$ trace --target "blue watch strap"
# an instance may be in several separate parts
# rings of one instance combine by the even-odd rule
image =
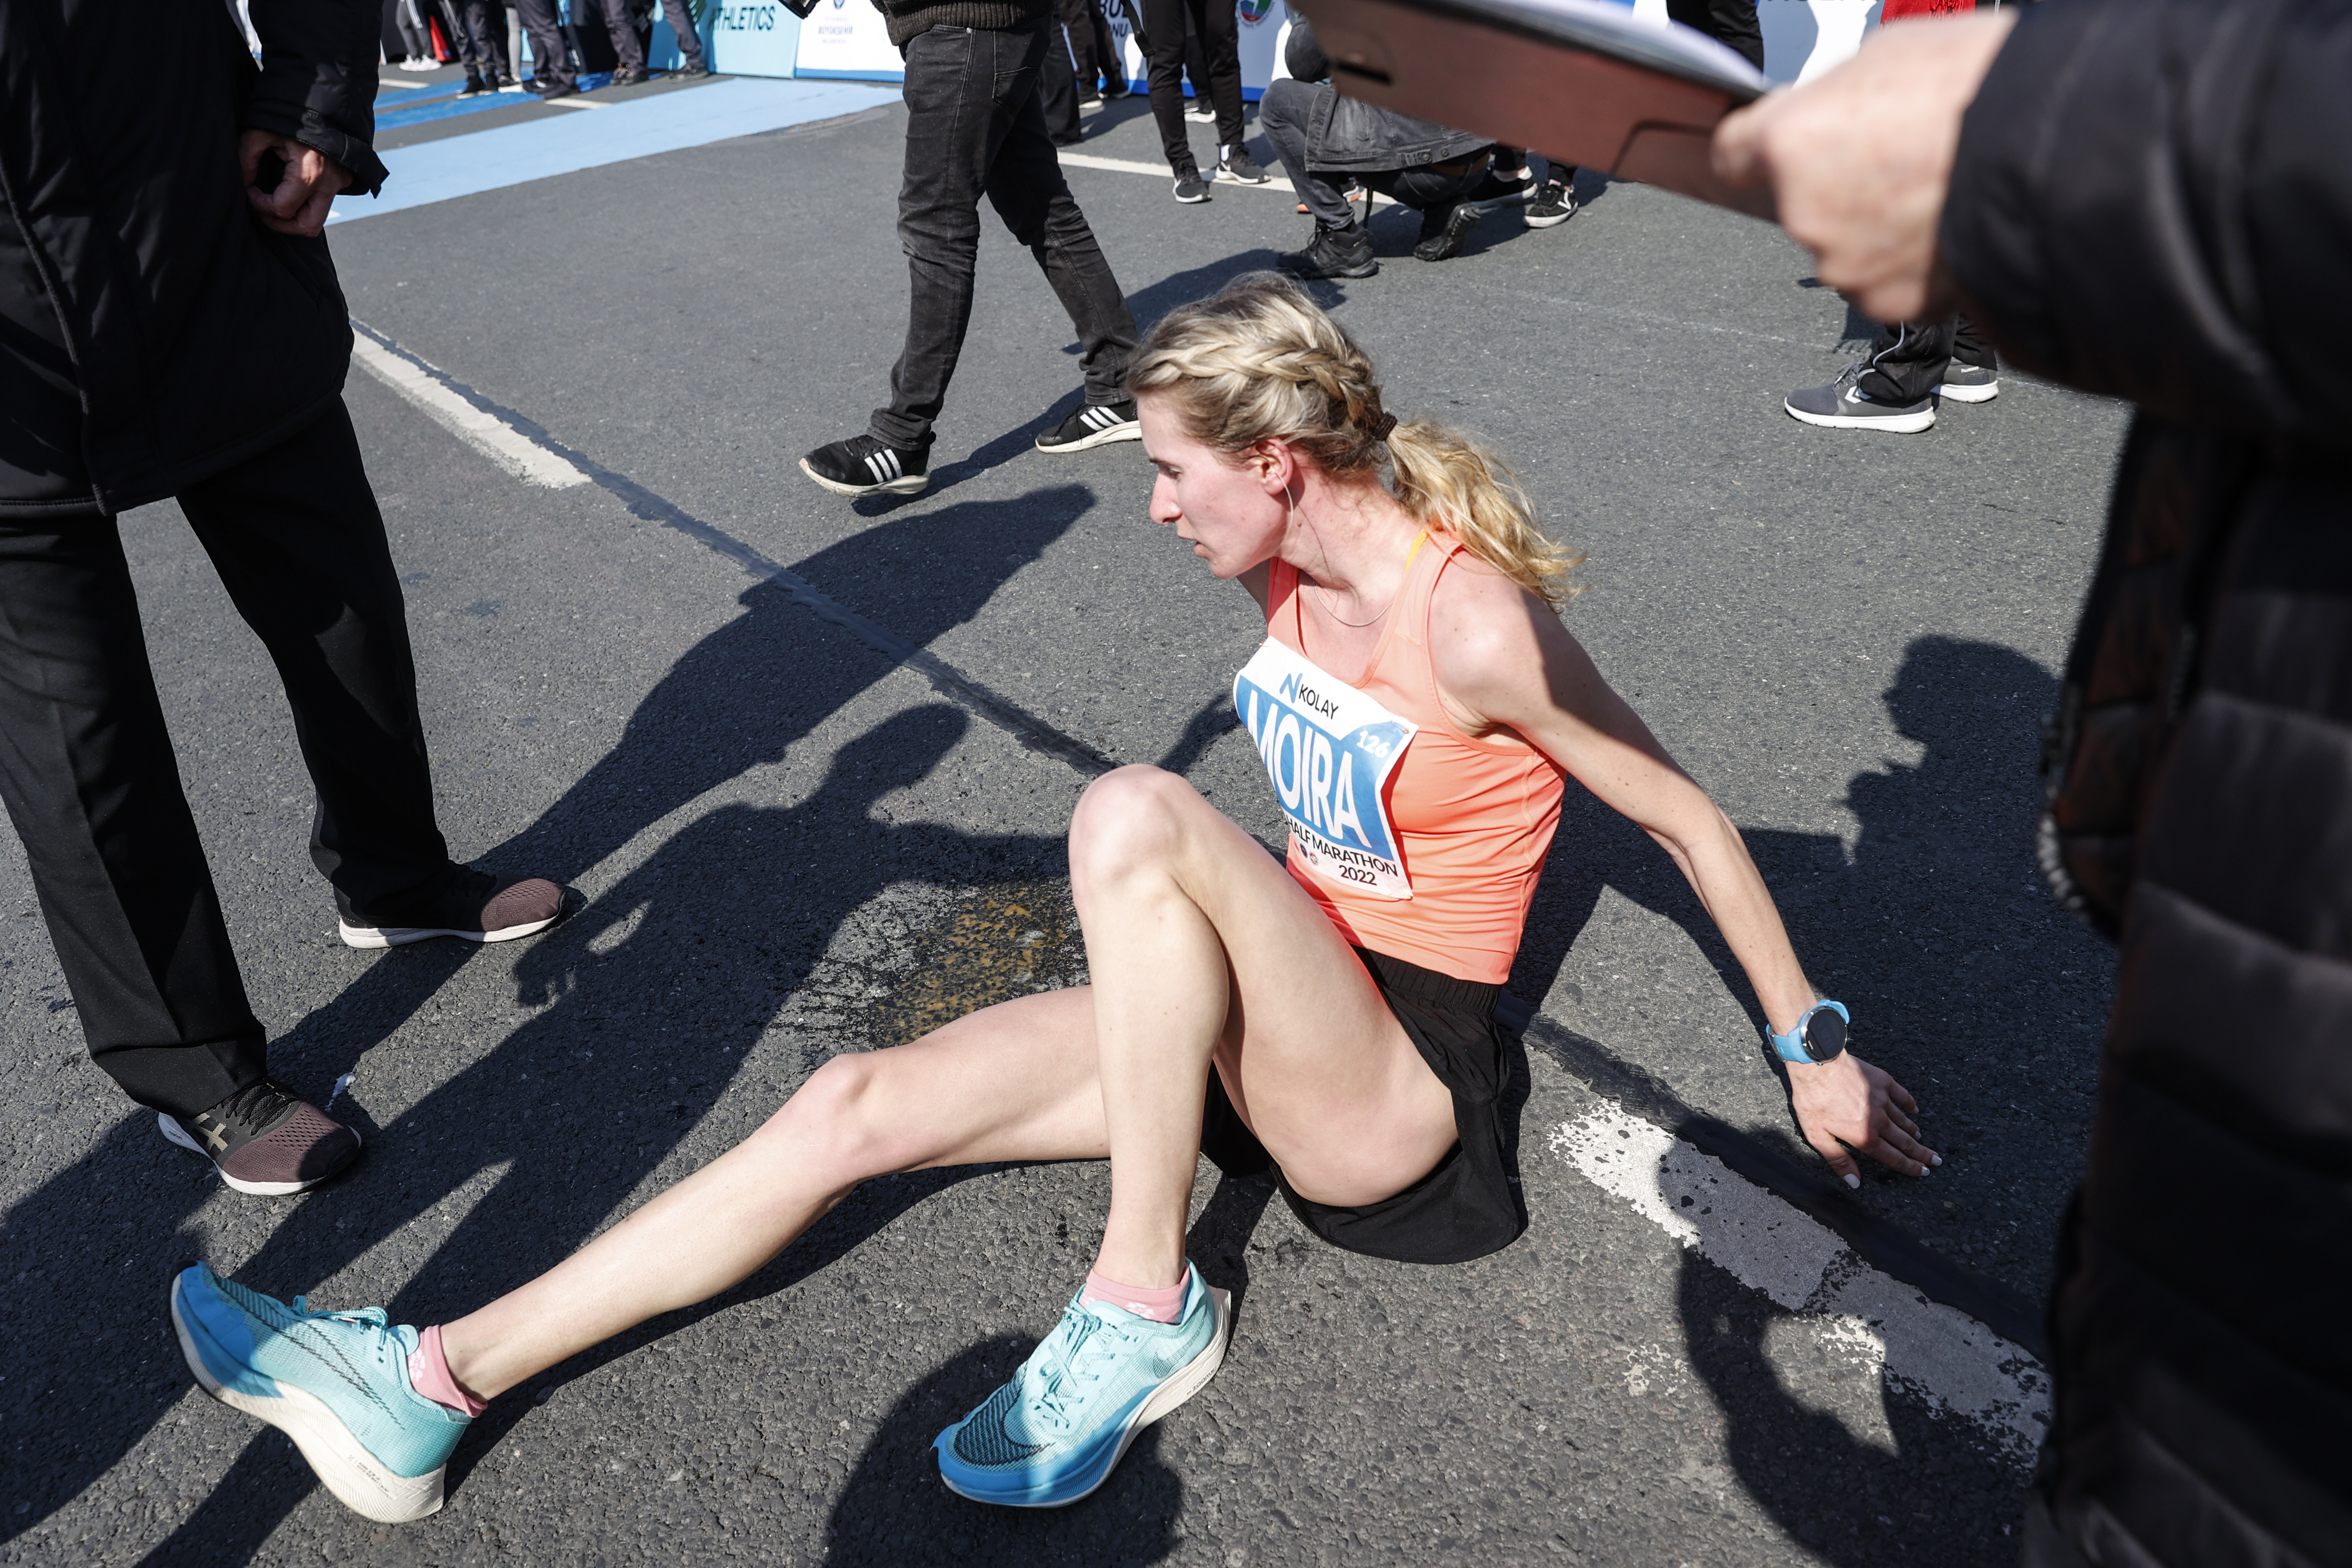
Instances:
[[[1833,1011],[1850,1026],[1851,1019],[1849,1010],[1840,1002],[1824,999],[1805,1010],[1786,1034],[1771,1032],[1767,1023],[1768,1038],[1777,1056],[1785,1062],[1814,1066],[1814,1059],[1805,1048],[1804,1040],[1806,1026],[1813,1013],[1826,1009]]]

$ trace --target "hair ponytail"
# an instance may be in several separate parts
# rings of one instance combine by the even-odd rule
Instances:
[[[1341,327],[1288,280],[1269,272],[1240,276],[1213,297],[1175,309],[1154,327],[1128,372],[1128,392],[1164,399],[1194,438],[1222,452],[1239,452],[1265,438],[1279,438],[1336,477],[1369,471],[1384,480],[1415,520],[1433,530],[1454,534],[1473,554],[1553,605],[1582,590],[1565,579],[1583,557],[1553,542],[1538,529],[1530,501],[1501,459],[1459,431],[1426,419],[1401,423],[1384,412],[1370,360]]]

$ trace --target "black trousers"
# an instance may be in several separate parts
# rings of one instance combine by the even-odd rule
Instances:
[[[89,516],[0,526],[0,795],[25,847],[37,896],[93,1058],[138,1102],[178,1115],[200,1111],[265,1076],[264,1036],[247,1000],[164,723],[116,520]],[[345,916],[399,924],[402,909],[441,889],[453,870],[436,825],[400,585],[348,415],[340,402],[305,431],[182,493],[179,504],[241,615],[265,645],[282,679],[318,798],[310,850]]]
[[[1124,62],[1106,16],[1097,0],[1057,0],[1057,12],[1067,34],[1080,98],[1095,93],[1107,78],[1114,95],[1127,89]]]
[[[1761,71],[1765,57],[1756,0],[1666,0],[1669,20],[1689,26],[1727,46]]]
[[[620,65],[642,70],[646,66],[645,39],[636,32],[633,9],[628,0],[602,0],[603,23],[612,40]],[[663,0],[664,13],[678,42],[683,59],[690,65],[699,65],[702,60],[702,45],[684,0]]]
[[[1952,362],[1997,369],[1997,356],[1965,316],[1956,316],[1946,320],[1881,327],[1865,369],[1856,380],[1860,389],[1873,397],[1907,405],[1927,397],[1940,383]]]
[[[1120,401],[1127,366],[1139,341],[1134,321],[1090,227],[1066,184],[1038,97],[1045,49],[1062,47],[1058,25],[1039,21],[1014,31],[939,26],[916,36],[905,48],[904,96],[908,115],[898,230],[909,263],[911,303],[905,349],[892,374],[892,402],[872,415],[871,434],[903,450],[927,442],[960,356],[971,313],[980,229],[979,204],[984,195],[1017,241],[1030,247],[1070,319],[1081,345],[1081,366],[1089,404]]]
[[[1186,22],[1189,18],[1197,33],[1205,61],[1207,97],[1215,112],[1219,144],[1237,148],[1244,144],[1243,104],[1238,48],[1238,24],[1233,0],[1143,0],[1143,26],[1148,37],[1148,78],[1150,100],[1171,171],[1179,174],[1198,169],[1183,118],[1182,79],[1185,74]],[[1203,85],[1195,78],[1196,92]]]
[[[575,85],[577,75],[572,66],[568,45],[558,21],[553,0],[515,0],[516,7],[530,40],[534,77],[541,84]]]
[[[469,74],[495,79],[511,72],[506,56],[506,0],[436,0],[438,14],[460,63],[467,67]]]
[[[1040,107],[1049,136],[1058,145],[1072,145],[1082,136],[1082,119],[1079,109],[1077,83],[1065,24],[1051,19],[1045,25],[1049,42],[1041,58],[1038,94]]]
[[[463,0],[465,26],[471,36],[474,58],[481,74],[495,85],[497,79],[513,77],[512,62],[508,58],[508,11],[506,0]]]
[[[1359,221],[1339,184],[1349,178],[1422,213],[1448,212],[1483,181],[1486,165],[1482,158],[1466,159],[1466,167],[1453,174],[1426,166],[1381,171],[1330,172],[1308,167],[1307,133],[1320,95],[1334,90],[1327,84],[1309,84],[1285,78],[1270,84],[1260,99],[1259,127],[1311,215],[1324,227],[1342,228]]]

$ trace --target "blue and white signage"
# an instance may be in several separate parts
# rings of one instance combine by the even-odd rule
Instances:
[[[1318,875],[1389,900],[1409,900],[1413,896],[1383,795],[1387,782],[1417,731],[1416,725],[1393,714],[1369,695],[1335,679],[1286,646],[1269,637],[1234,679],[1234,704],[1257,745],[1301,860]]]
[[[701,18],[700,30],[712,70],[728,75],[792,78],[799,45],[800,21],[780,0],[761,0],[748,5],[723,0]],[[656,29],[655,49],[648,59],[670,68],[677,62],[677,47],[665,20]]]
[[[889,40],[887,21],[871,0],[819,0],[800,29],[795,70],[798,77],[903,81],[904,56]]]

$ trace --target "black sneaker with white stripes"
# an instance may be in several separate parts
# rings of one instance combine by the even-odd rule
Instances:
[[[1039,450],[1053,453],[1076,452],[1113,442],[1140,439],[1140,427],[1134,401],[1129,400],[1109,405],[1087,405],[1051,431],[1038,437],[1034,444]]]
[[[799,467],[819,485],[837,494],[853,497],[878,494],[915,495],[927,489],[929,443],[913,450],[893,447],[867,432],[822,447],[802,458]]]

